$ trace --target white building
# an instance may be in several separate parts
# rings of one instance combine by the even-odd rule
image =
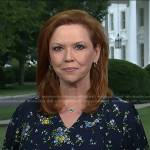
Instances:
[[[109,58],[121,59],[129,61],[138,65],[142,67],[144,67],[150,64],[150,0],[113,0],[110,5],[108,9],[108,14],[105,21],[105,27],[108,31],[109,43],[110,50],[109,54]],[[118,34],[120,39],[121,37],[122,43],[121,48],[116,48],[115,43],[116,38],[117,40],[117,36]]]

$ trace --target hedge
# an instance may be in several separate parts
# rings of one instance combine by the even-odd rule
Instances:
[[[19,81],[19,70],[18,66],[12,66],[12,67],[0,68],[0,88],[2,88],[6,85],[4,84],[11,84],[15,83]],[[26,82],[35,82],[36,78],[36,67],[34,66],[27,67],[26,65],[25,69],[24,80]]]
[[[36,66],[28,66],[30,67],[26,67],[25,70],[25,76],[24,81],[27,82],[35,82],[36,80]]]
[[[147,70],[148,73],[150,77],[150,64],[148,64],[145,68],[146,72]]]
[[[2,67],[0,67],[0,88],[3,88],[5,85],[5,78],[4,71]]]
[[[109,60],[108,71],[109,87],[111,88],[114,93],[114,95],[125,98],[126,99],[143,99],[150,98],[150,80],[148,72],[140,67],[134,64],[127,61],[115,59],[111,59]]]
[[[4,68],[5,79],[5,83],[12,83],[16,82],[16,76],[15,72],[12,67],[6,67],[8,68]]]

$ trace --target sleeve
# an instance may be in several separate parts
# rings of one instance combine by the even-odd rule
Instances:
[[[2,150],[18,150],[19,148],[21,135],[21,131],[23,119],[22,120],[23,116],[23,112],[22,105],[21,105],[19,106],[18,106],[16,110],[12,116],[12,117],[8,125],[6,133],[4,140],[3,146]]]
[[[128,108],[124,115],[123,128],[126,141],[125,146],[126,144],[127,149],[136,150],[148,150],[149,148],[149,147],[144,130],[141,120],[137,111],[132,103],[129,103]]]

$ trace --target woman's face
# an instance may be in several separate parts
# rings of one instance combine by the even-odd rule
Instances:
[[[55,72],[61,81],[65,82],[74,83],[79,81],[82,80],[90,79],[90,70],[93,62],[97,62],[99,57],[100,50],[99,47],[95,48],[93,46],[90,37],[89,32],[84,26],[77,24],[74,24],[70,25],[63,25],[58,27],[54,32],[50,40],[49,46],[50,62]]]

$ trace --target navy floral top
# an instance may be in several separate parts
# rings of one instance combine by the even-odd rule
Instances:
[[[55,113],[52,117],[38,111],[39,105],[38,98],[32,98],[19,105],[14,113],[10,122],[7,129],[6,136],[4,141],[3,150],[148,150],[148,143],[138,114],[136,110],[132,104],[124,101],[116,97],[113,97],[108,100],[103,101],[95,113],[88,114],[83,112],[82,114],[74,124],[73,126],[69,128],[65,127],[59,115]]]

